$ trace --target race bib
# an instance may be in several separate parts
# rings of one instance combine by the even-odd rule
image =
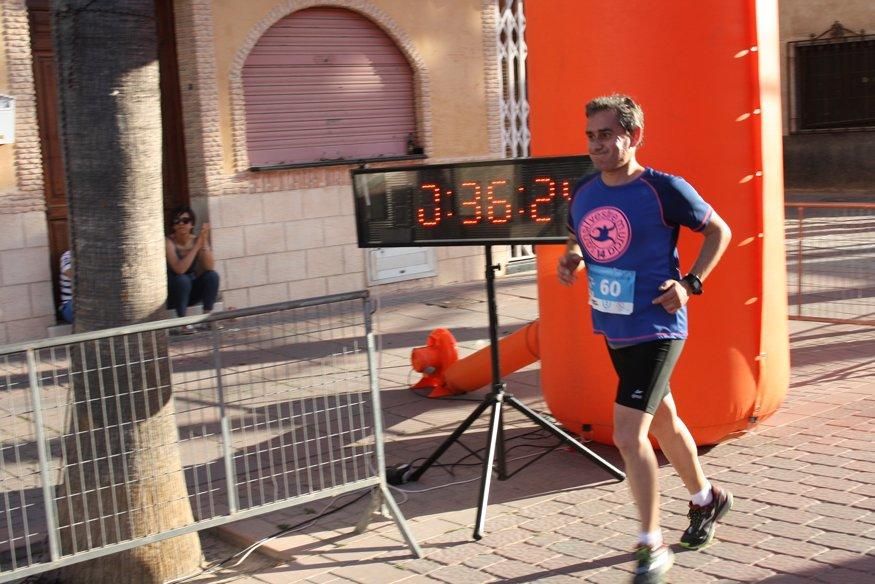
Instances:
[[[634,293],[635,275],[634,271],[616,269],[589,264],[587,270],[589,289],[589,303],[594,309],[605,313],[627,315],[633,313],[634,303]]]

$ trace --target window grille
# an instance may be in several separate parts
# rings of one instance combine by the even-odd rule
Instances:
[[[524,13],[523,0],[497,0],[499,19],[497,44],[502,81],[500,109],[502,121],[502,141],[505,157],[524,157],[530,155],[529,111],[526,70],[527,48],[525,40],[526,19]]]
[[[503,150],[505,157],[526,157],[530,155],[529,106],[527,98],[527,77],[526,73],[527,47],[525,40],[526,19],[525,21],[523,0],[497,0],[498,20],[498,36],[497,40],[499,63],[501,74],[501,93],[500,108]],[[532,245],[514,245],[508,247],[508,273],[534,270],[534,251]]]
[[[790,70],[793,76],[792,130],[797,132],[875,128],[875,36],[854,32],[835,22],[827,31],[804,41],[796,41],[789,43]]]

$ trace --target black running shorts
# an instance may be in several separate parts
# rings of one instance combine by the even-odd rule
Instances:
[[[620,379],[615,402],[621,405],[653,414],[670,391],[669,380],[678,358],[682,351],[685,341],[676,339],[664,339],[618,348],[607,347],[614,367]]]

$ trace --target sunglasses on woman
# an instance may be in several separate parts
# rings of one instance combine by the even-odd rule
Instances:
[[[182,224],[188,224],[192,222],[192,218],[190,217],[180,217],[173,220],[173,224],[175,225]]]

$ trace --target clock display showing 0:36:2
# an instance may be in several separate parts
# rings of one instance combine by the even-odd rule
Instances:
[[[359,169],[352,171],[359,245],[365,247],[434,245],[472,245],[488,243],[561,242],[567,238],[566,223],[568,204],[578,181],[593,170],[591,162],[587,156],[565,156],[425,165],[403,168]]]
[[[558,182],[549,176],[533,177],[529,185],[519,185],[506,178],[496,178],[485,181],[468,180],[460,182],[455,190],[433,182],[424,182],[418,186],[416,199],[418,203],[415,212],[416,223],[423,228],[436,228],[444,221],[456,218],[462,226],[473,226],[485,223],[502,226],[516,220],[538,223],[549,223],[555,220],[556,203],[566,203],[570,200],[572,184],[569,178]]]

